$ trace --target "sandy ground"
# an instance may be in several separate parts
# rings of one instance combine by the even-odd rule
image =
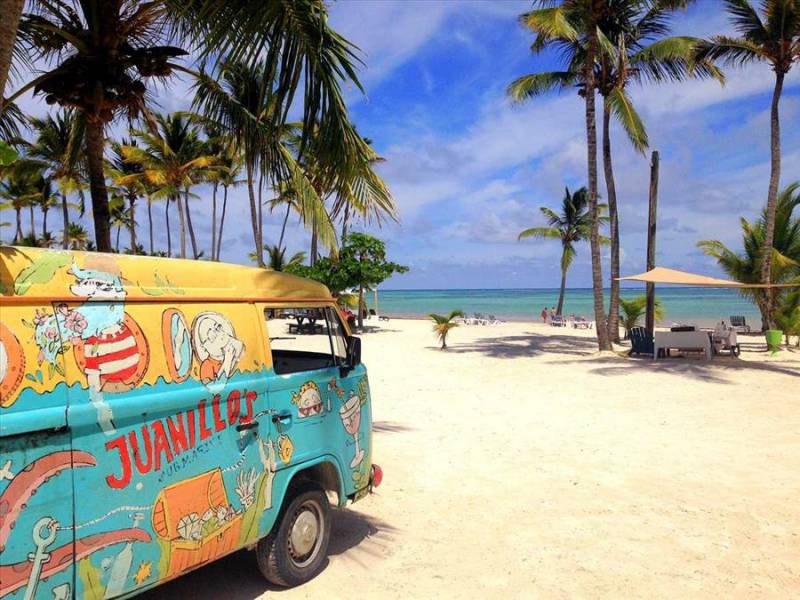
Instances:
[[[320,577],[295,590],[273,590],[261,579],[251,554],[240,552],[150,592],[148,598],[250,599],[257,598],[598,598],[784,598],[800,596],[800,351],[767,355],[760,336],[742,338],[745,348],[741,358],[678,358],[662,361],[597,356],[591,334],[527,323],[462,327],[451,332],[451,349],[439,352],[428,322],[393,320],[362,336],[373,396],[375,461],[383,467],[386,480],[375,494],[335,515],[329,562]]]

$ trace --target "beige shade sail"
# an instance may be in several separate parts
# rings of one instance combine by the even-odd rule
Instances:
[[[641,274],[617,278],[623,281],[637,281],[649,283],[668,284],[686,286],[720,288],[751,289],[756,288],[773,288],[800,287],[800,283],[756,284],[741,283],[662,267],[658,267]]]

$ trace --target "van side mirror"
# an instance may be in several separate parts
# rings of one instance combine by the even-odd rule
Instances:
[[[347,340],[347,355],[345,363],[341,368],[343,376],[360,364],[361,364],[361,340],[359,337],[351,336]]]

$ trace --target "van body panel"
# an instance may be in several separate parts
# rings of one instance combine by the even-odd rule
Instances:
[[[275,374],[261,300],[268,300],[275,306],[333,307],[333,300],[320,284],[246,268],[195,262],[3,247],[0,251],[0,580],[0,599],[69,597],[95,599],[128,597],[253,543],[270,533],[294,476],[326,461],[335,467],[340,505],[368,486],[370,412],[365,368],[359,365],[344,377],[339,367],[282,376]],[[297,395],[315,387],[330,407],[316,422],[298,418]],[[356,437],[365,451],[357,468],[351,467]],[[347,414],[345,423],[341,407],[354,395]],[[290,419],[272,418],[288,412]]]

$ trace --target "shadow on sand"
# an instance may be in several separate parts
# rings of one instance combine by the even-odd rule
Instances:
[[[592,338],[587,338],[565,335],[546,335],[526,332],[521,334],[479,339],[472,343],[463,344],[459,343],[448,347],[448,353],[480,353],[493,358],[506,358],[529,357],[545,353],[554,353],[578,356],[589,356],[597,349],[597,342]]]
[[[374,432],[385,433],[401,433],[411,431],[414,429],[401,423],[384,421],[374,421],[372,428]]]
[[[136,597],[142,600],[184,600],[190,598],[194,600],[251,600],[267,592],[278,594],[286,589],[271,585],[260,575],[254,552],[242,550],[234,553]],[[330,543],[328,557],[343,555],[354,549],[358,549],[359,554],[380,554],[380,546],[364,542],[369,538],[384,535],[391,536],[397,529],[379,519],[346,509],[332,510]],[[326,559],[323,571],[328,565],[330,560]]]

